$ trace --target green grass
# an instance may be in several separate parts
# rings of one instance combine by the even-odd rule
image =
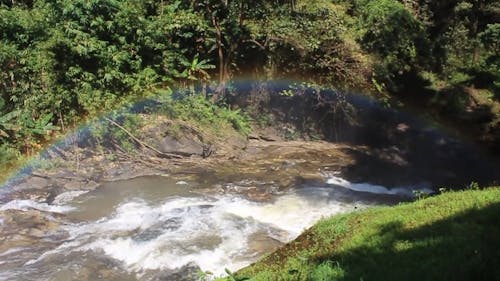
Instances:
[[[276,252],[266,257],[257,263],[241,270],[232,277],[237,280],[295,280],[500,280],[500,187],[493,187],[483,190],[471,190],[456,192],[447,192],[438,196],[392,207],[379,207],[324,219]]]

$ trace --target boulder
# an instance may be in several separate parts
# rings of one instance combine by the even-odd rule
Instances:
[[[185,137],[174,138],[173,136],[167,135],[160,141],[159,146],[159,151],[165,153],[176,154],[186,156],[196,155],[200,156],[204,154],[204,146],[199,142],[195,140]]]

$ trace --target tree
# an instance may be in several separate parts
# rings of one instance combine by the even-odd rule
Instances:
[[[401,75],[402,74],[417,70],[419,66],[425,65],[428,47],[428,43],[422,23],[415,18],[405,6],[393,0],[378,0],[366,2],[362,9],[362,26],[363,32],[362,39],[362,43],[365,48],[380,55],[384,63],[390,72]]]
[[[209,63],[209,60],[199,60],[199,56],[197,54],[192,61],[185,59],[181,59],[180,63],[185,69],[181,73],[177,74],[177,77],[184,79],[190,84],[191,90],[194,94],[194,83],[197,81],[201,81],[202,85],[202,92],[203,96],[206,96],[206,84],[211,77],[209,73],[206,70],[215,68],[215,66]]]

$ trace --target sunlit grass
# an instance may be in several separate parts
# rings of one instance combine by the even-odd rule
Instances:
[[[438,196],[392,207],[377,207],[345,215],[336,216],[322,220],[294,241],[259,262],[240,271],[235,275],[235,279],[248,277],[252,280],[496,280],[500,274],[500,187],[494,187],[483,190],[471,190],[456,192],[447,192]]]

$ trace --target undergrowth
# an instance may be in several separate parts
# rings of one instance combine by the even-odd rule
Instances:
[[[201,95],[189,95],[175,96],[171,96],[163,99],[159,109],[158,113],[163,114],[172,119],[179,119],[185,121],[192,122],[202,127],[210,128],[218,134],[223,134],[226,130],[231,128],[244,135],[248,135],[250,133],[251,129],[248,116],[238,109],[233,111],[228,105],[218,105],[207,99]]]

